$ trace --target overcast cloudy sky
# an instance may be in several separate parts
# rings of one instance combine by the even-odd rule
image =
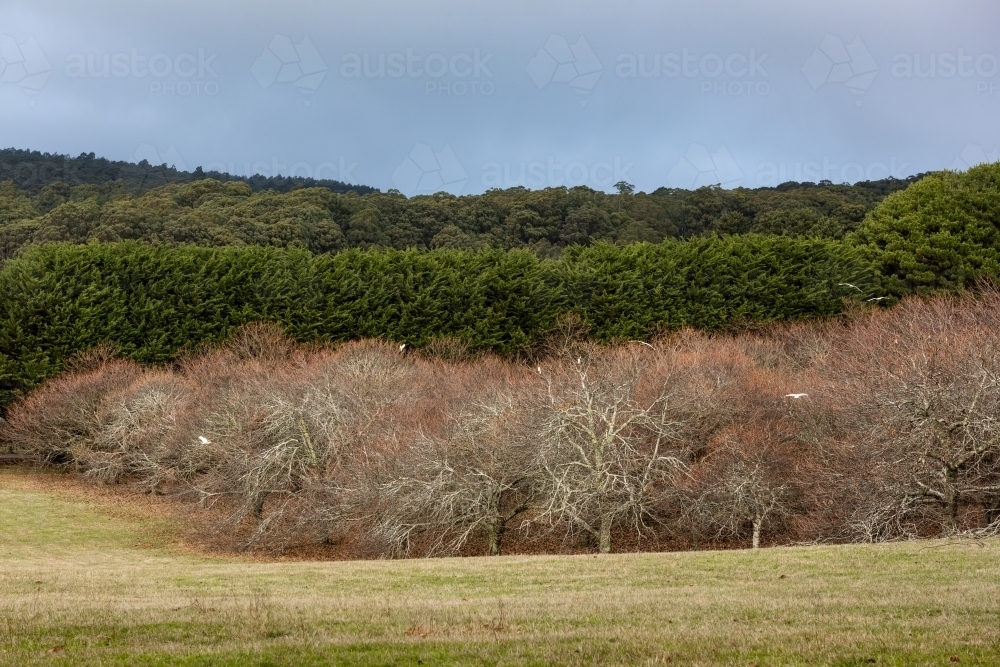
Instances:
[[[643,190],[720,183],[725,187],[771,185],[788,180],[856,181],[966,165],[996,157],[1000,136],[1000,6],[997,0],[918,0],[538,1],[492,3],[408,0],[241,2],[71,2],[51,0],[0,0],[0,145],[76,155],[88,151],[111,159],[148,160],[237,173],[284,173],[345,180],[411,194],[441,190],[475,194],[491,187],[579,185],[608,190],[621,179]]]

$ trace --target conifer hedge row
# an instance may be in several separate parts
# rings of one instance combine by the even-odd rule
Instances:
[[[0,274],[0,407],[59,370],[74,353],[110,341],[124,354],[144,363],[166,362],[191,347],[225,338],[239,325],[256,320],[276,321],[299,341],[332,341],[376,337],[420,347],[435,338],[458,337],[472,348],[507,355],[532,351],[547,337],[561,314],[575,312],[598,341],[645,337],[658,330],[686,325],[711,329],[748,321],[758,322],[838,313],[853,284],[869,293],[876,281],[855,248],[833,240],[747,235],[615,246],[602,244],[568,250],[559,260],[546,260],[520,250],[350,251],[329,255],[265,247],[172,247],[134,243],[40,246],[7,263]]]

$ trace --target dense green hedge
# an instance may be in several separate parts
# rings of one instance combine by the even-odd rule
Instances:
[[[605,244],[571,249],[556,264],[568,305],[589,325],[597,339],[641,338],[658,329],[689,325],[708,330],[742,322],[761,322],[835,314],[841,310],[843,297],[872,294],[875,282],[856,249],[832,240],[750,235],[698,238],[687,241],[669,240],[659,244],[633,244],[622,248]]]
[[[69,355],[105,341],[113,341],[124,354],[143,362],[162,362],[195,345],[222,339],[242,323],[258,320],[279,321],[297,340],[340,340],[376,336],[419,346],[434,338],[454,335],[473,347],[508,354],[529,350],[543,341],[561,313],[577,312],[598,340],[643,337],[660,328],[687,325],[712,329],[748,320],[763,321],[836,313],[851,289],[837,283],[852,283],[869,292],[875,284],[856,248],[831,240],[749,235],[617,247],[604,244],[570,250],[559,260],[543,260],[526,251],[347,251],[332,255],[312,255],[306,251],[258,247],[201,248],[156,246],[137,243],[41,246],[6,264],[0,278],[0,406],[59,370]]]

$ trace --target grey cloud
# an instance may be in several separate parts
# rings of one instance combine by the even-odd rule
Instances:
[[[399,2],[171,3],[10,1],[0,4],[0,145],[67,153],[92,152],[117,160],[154,156],[180,164],[246,172],[311,174],[416,192],[441,189],[470,194],[490,187],[583,185],[610,190],[617,175],[645,190],[719,182],[725,187],[768,185],[787,179],[857,180],[946,168],[993,155],[1000,140],[1000,78],[996,35],[1000,5],[977,0],[856,2],[508,2],[498,6],[464,2]]]

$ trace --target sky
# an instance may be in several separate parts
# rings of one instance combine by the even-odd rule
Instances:
[[[665,187],[761,187],[792,180],[845,182],[894,177],[997,160],[1000,131],[1000,6],[996,0],[846,0],[612,1],[510,0],[500,3],[443,0],[287,1],[275,2],[0,0],[0,145],[63,154],[94,153],[102,157],[252,175],[292,175],[348,181],[411,195],[443,191],[471,195],[491,188],[585,186],[609,192],[622,180],[645,192]]]

